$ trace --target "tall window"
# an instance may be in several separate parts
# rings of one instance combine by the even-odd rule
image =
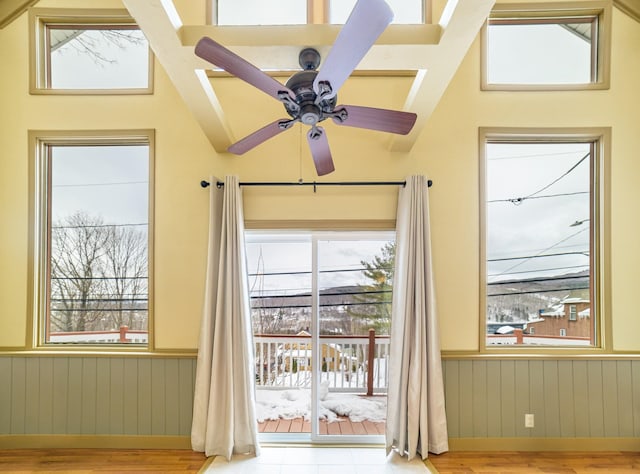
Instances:
[[[484,249],[485,315],[486,345],[567,346],[595,347],[599,345],[603,296],[601,285],[603,230],[600,224],[604,205],[604,158],[601,137],[552,134],[535,136],[514,133],[486,133],[482,142]],[[566,328],[562,340],[557,335]]]
[[[561,89],[606,87],[608,71],[608,56],[609,8],[604,5],[595,9],[576,8],[564,11],[555,8],[548,11],[527,11],[513,5],[497,6],[492,13],[483,32],[484,48],[484,62],[483,89]]]
[[[36,196],[34,213],[36,217],[34,291],[35,309],[39,327],[38,342],[42,344],[148,344],[150,282],[149,277],[151,142],[151,134],[141,134],[130,137],[35,137],[34,189]]]
[[[124,12],[102,17],[90,17],[78,13],[74,16],[66,16],[64,12],[36,9],[31,14],[34,40],[33,45],[34,50],[31,76],[33,93],[149,93],[152,89],[151,58],[148,42],[140,30]]]

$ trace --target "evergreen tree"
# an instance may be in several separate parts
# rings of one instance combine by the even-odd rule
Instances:
[[[359,304],[350,307],[348,311],[357,328],[354,332],[360,332],[364,333],[373,327],[378,335],[388,335],[390,331],[391,319],[391,308],[393,281],[396,247],[395,242],[389,242],[382,247],[381,254],[374,257],[372,261],[360,261],[364,268],[363,273],[371,282],[367,285],[359,285],[361,293],[353,297]]]

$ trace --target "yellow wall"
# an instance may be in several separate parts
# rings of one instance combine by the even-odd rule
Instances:
[[[611,90],[585,92],[480,92],[480,43],[477,39],[410,154],[388,152],[389,137],[385,134],[326,124],[337,170],[330,180],[402,179],[409,174],[423,173],[435,181],[430,193],[434,267],[443,350],[476,351],[479,347],[478,127],[494,126],[551,127],[613,127],[611,179],[612,311],[614,350],[640,352],[640,322],[634,297],[640,258],[640,220],[636,216],[636,203],[640,202],[640,174],[638,112],[640,101],[640,24],[614,9],[613,20]],[[25,345],[27,320],[28,216],[28,176],[27,129],[156,129],[155,184],[155,344],[158,349],[196,348],[203,291],[206,254],[208,195],[197,183],[211,175],[238,174],[242,180],[314,181],[315,175],[304,137],[297,126],[243,156],[218,155],[190,115],[159,64],[155,66],[155,92],[152,96],[68,97],[31,96],[28,92],[28,35],[26,14],[0,31],[0,56],[3,64],[0,87],[0,347],[20,347]],[[394,219],[397,192],[392,189],[322,188],[315,193],[309,188],[245,189],[245,217],[250,220],[289,219]],[[266,124],[265,117],[285,117],[284,111],[275,100],[234,79],[223,78],[212,81],[237,139]],[[339,103],[402,109],[411,78],[353,77],[340,90]],[[178,1],[177,6],[188,24],[204,15],[200,2]],[[38,6],[85,6],[86,1],[41,1]],[[92,6],[122,7],[119,1],[92,1]]]
[[[198,186],[200,180],[220,171],[222,163],[186,108],[159,64],[155,63],[155,91],[153,95],[129,96],[56,96],[28,95],[28,20],[24,14],[0,32],[0,55],[3,65],[0,77],[0,217],[0,302],[0,347],[21,347],[25,345],[27,321],[28,219],[28,130],[137,129],[156,129],[155,190],[155,344],[158,349],[196,348],[204,284],[206,246],[208,223],[208,194]],[[87,7],[87,1],[40,1],[37,7]],[[124,8],[120,1],[97,1],[90,4],[97,7]]]

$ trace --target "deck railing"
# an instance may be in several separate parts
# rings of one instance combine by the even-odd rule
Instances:
[[[386,393],[388,380],[389,336],[320,336],[321,379],[331,392],[374,393]],[[268,389],[296,388],[311,387],[312,374],[311,337],[303,335],[254,335],[256,366],[256,380],[257,388]]]

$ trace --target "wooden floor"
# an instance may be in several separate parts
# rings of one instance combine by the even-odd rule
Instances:
[[[320,419],[319,430],[319,435],[384,435],[385,427],[385,422],[373,422],[366,420],[362,422],[354,422],[346,418],[339,418],[339,420],[334,422],[329,422]],[[268,420],[262,423],[258,423],[258,428],[260,433],[311,433],[311,422],[302,418],[296,418],[290,419]]]
[[[120,474],[133,473],[197,473],[207,460],[203,453],[197,453],[190,450],[134,450],[112,449],[14,449],[4,450],[0,448],[0,472],[21,473],[65,473],[80,474],[99,473],[103,474],[116,473]]]
[[[70,473],[75,474],[106,473],[197,473],[203,466],[206,460],[204,454],[186,450],[137,450],[103,449],[0,449],[0,472],[23,473]],[[495,474],[553,473],[558,474],[611,474],[634,473],[640,471],[640,453],[614,452],[456,452],[440,455],[430,455],[428,459],[440,474],[470,474],[474,473]]]
[[[439,455],[429,455],[428,459],[440,474],[469,474],[473,473],[494,474],[554,473],[561,474],[587,473],[592,474],[613,474],[632,473],[640,471],[640,451],[635,453],[625,452],[494,452],[452,452]]]

